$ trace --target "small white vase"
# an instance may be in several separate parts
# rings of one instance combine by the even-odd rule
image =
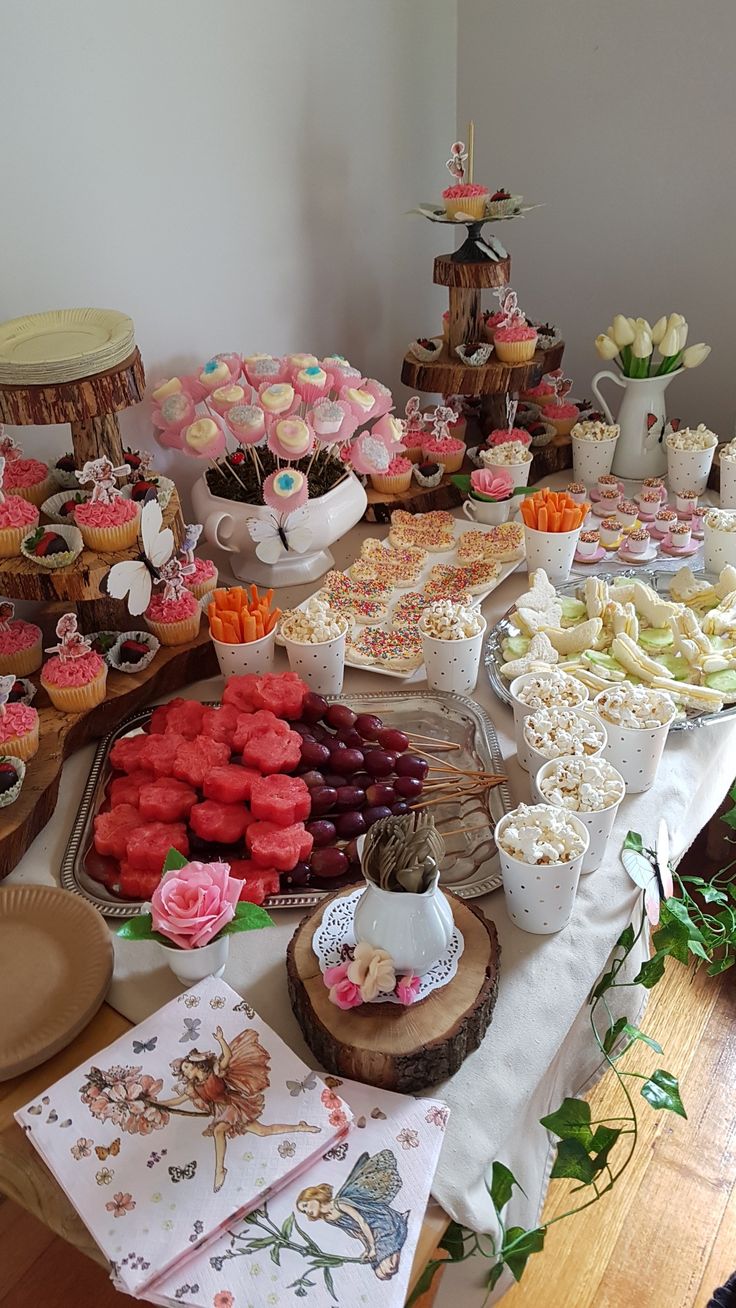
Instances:
[[[224,973],[228,957],[230,936],[224,935],[202,947],[188,950],[165,946],[159,943],[159,948],[170,970],[184,983],[191,984],[210,976],[221,977]]]
[[[419,894],[386,891],[369,882],[355,909],[354,918],[354,935],[357,943],[364,942],[385,950],[392,958],[397,972],[408,972],[421,977],[444,955],[452,937],[454,922],[451,905],[438,885],[439,877],[438,872],[433,882],[427,890]]]
[[[592,380],[592,390],[602,408],[609,423],[618,422],[620,433],[614,452],[612,473],[620,478],[636,480],[665,475],[667,468],[667,456],[662,436],[666,422],[665,393],[670,381],[685,370],[681,368],[659,377],[633,378],[622,376],[608,370],[599,371]],[[604,379],[610,380],[625,391],[618,415],[615,419],[599,388],[599,382]],[[653,423],[648,415],[655,417]]]

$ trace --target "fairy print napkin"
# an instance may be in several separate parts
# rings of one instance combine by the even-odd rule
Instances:
[[[348,1136],[324,1150],[318,1160],[244,1219],[230,1224],[228,1232],[159,1281],[149,1295],[155,1304],[197,1308],[295,1308],[295,1298],[307,1308],[365,1308],[379,1303],[382,1308],[403,1308],[409,1276],[449,1113],[446,1105],[434,1100],[418,1100],[327,1076],[321,1095],[326,1110],[341,1111],[341,1097],[348,1102],[355,1118]]]
[[[240,995],[219,979],[208,978],[170,1003],[16,1113],[17,1118],[112,1265],[116,1286],[140,1298],[151,1284],[239,1218],[265,1202],[270,1194],[330,1149],[347,1130],[352,1116],[347,1105],[298,1059]]]

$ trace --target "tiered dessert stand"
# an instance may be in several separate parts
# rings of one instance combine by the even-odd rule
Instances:
[[[160,648],[152,662],[141,673],[125,674],[109,669],[106,701],[86,713],[75,715],[55,711],[41,687],[33,703],[40,715],[40,751],[30,763],[19,799],[0,811],[0,880],[11,871],[55,808],[62,763],[74,750],[114,729],[128,715],[154,697],[213,674],[218,664],[205,622],[196,641],[186,645]],[[117,413],[142,401],[146,382],[140,352],[134,344],[127,358],[103,371],[55,382],[52,365],[46,363],[43,383],[0,382],[0,420],[15,425],[69,424],[77,468],[104,453],[119,467],[124,461]],[[125,602],[110,599],[104,592],[104,580],[114,562],[138,556],[137,546],[123,552],[101,555],[85,548],[70,568],[49,571],[22,556],[0,560],[0,595],[44,606],[32,617],[44,628],[45,644],[52,644],[53,625],[62,611],[74,609],[82,631],[127,630],[141,625],[142,620],[130,618]],[[179,539],[183,528],[179,497],[174,489],[163,519]]]

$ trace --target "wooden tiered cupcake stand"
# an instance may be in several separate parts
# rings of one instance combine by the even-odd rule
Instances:
[[[34,703],[40,715],[40,751],[29,764],[19,799],[0,811],[0,880],[10,872],[55,809],[62,763],[74,750],[114,729],[127,716],[152,698],[214,674],[218,664],[205,622],[196,641],[186,645],[161,648],[147,668],[133,675],[109,670],[106,701],[86,713],[77,715],[55,711],[40,685]],[[39,385],[0,385],[0,420],[13,425],[70,424],[76,466],[105,454],[118,466],[124,462],[117,413],[142,401],[146,379],[138,349],[127,360],[105,372],[71,381]],[[62,611],[74,610],[83,631],[129,630],[142,625],[142,619],[132,619],[124,602],[110,599],[104,592],[104,580],[114,562],[138,556],[137,546],[123,552],[101,555],[85,548],[71,567],[53,572],[22,557],[0,561],[0,595],[44,606],[32,618],[44,629],[44,645],[53,644],[54,625]],[[163,516],[179,540],[183,527],[179,500],[175,490]],[[38,685],[38,674],[31,679]]]
[[[429,362],[421,362],[410,352],[405,355],[401,373],[401,381],[414,390],[447,396],[458,395],[481,398],[481,425],[483,438],[493,427],[505,426],[505,396],[535,385],[545,373],[561,366],[565,343],[561,341],[548,350],[538,350],[530,362],[515,366],[504,364],[492,354],[487,364],[477,367],[466,365],[455,352],[455,346],[483,341],[481,297],[483,291],[509,285],[512,261],[508,254],[497,258],[477,258],[481,243],[470,238],[457,252],[435,257],[433,282],[449,289],[449,319],[448,336],[438,357]],[[408,491],[394,496],[369,490],[367,518],[374,521],[387,521],[393,508],[403,507],[413,512],[454,507],[464,498],[447,475],[435,489],[426,490],[413,481]],[[557,437],[536,452],[531,475],[531,480],[570,465],[570,437]],[[473,224],[480,234],[481,224]],[[471,471],[467,461],[463,471]]]

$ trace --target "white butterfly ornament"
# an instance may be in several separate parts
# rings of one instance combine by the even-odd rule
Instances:
[[[287,553],[304,554],[312,543],[313,535],[309,522],[309,505],[304,505],[289,514],[280,517],[273,512],[269,518],[251,518],[248,522],[248,530],[251,537],[256,543],[255,553],[258,559],[267,564],[275,564]]]
[[[162,527],[162,512],[160,504],[155,500],[145,504],[142,510],[140,536],[142,549],[139,558],[116,563],[107,575],[106,587],[109,597],[117,599],[128,599],[128,611],[134,616],[144,613],[150,603],[153,585],[169,579],[162,576],[162,570],[171,563],[175,547],[174,535],[171,529]],[[180,571],[187,576],[186,564]]]
[[[670,862],[670,845],[669,834],[666,822],[662,819],[659,826],[655,851],[644,847],[641,851],[626,847],[621,852],[621,860],[627,872],[636,885],[644,891],[645,907],[648,920],[653,927],[658,925],[660,916],[660,902],[673,896],[673,880]]]

